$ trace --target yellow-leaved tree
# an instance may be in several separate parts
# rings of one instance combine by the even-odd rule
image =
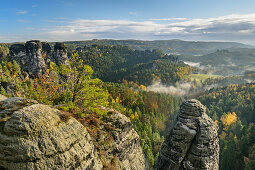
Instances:
[[[228,112],[226,115],[221,117],[221,120],[223,124],[224,128],[224,130],[227,130],[229,126],[237,122],[237,116],[235,112]]]

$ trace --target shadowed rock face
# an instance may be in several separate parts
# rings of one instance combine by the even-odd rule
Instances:
[[[67,64],[68,59],[67,56],[67,49],[65,45],[63,44],[65,43],[56,43],[54,47],[54,51],[53,58],[55,63],[59,66],[62,64]]]
[[[51,48],[49,44],[46,42],[42,42],[42,52],[45,54],[49,54],[51,52]]]
[[[46,67],[44,59],[42,53],[42,43],[38,40],[35,40],[31,41],[27,41],[25,45],[19,44],[15,44],[10,47],[10,56],[11,54],[10,60],[16,60],[16,61],[20,66],[22,69],[23,70],[29,73],[29,75],[39,75],[43,74],[46,69]]]
[[[38,40],[32,40],[34,41],[30,41],[26,42],[25,46],[26,48],[26,64],[22,67],[26,67],[23,69],[25,70],[31,74],[35,75],[36,74],[41,75],[45,72],[46,68],[45,62],[43,57],[42,54],[42,43]]]
[[[180,111],[169,132],[166,137],[161,149],[158,159],[155,165],[155,170],[192,170],[219,170],[219,145],[218,134],[217,132],[218,128],[216,124],[207,116],[205,107],[198,100],[192,99],[184,102],[180,107]]]

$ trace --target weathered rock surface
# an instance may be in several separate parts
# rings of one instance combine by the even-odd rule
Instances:
[[[56,43],[54,47],[54,51],[53,58],[55,63],[59,66],[62,64],[67,64],[68,60],[67,53],[67,49],[65,45],[63,44],[65,43]]]
[[[96,153],[90,136],[86,129],[75,119],[71,117],[67,117],[60,111],[49,106],[38,104],[34,104],[37,102],[21,98],[15,98],[3,99],[1,96],[0,107],[0,140],[0,169],[60,169],[91,169],[95,170],[102,169],[102,165]]]
[[[158,160],[155,165],[155,170],[179,170],[183,169],[188,170],[219,170],[219,145],[218,134],[217,132],[218,128],[216,124],[207,116],[205,107],[198,100],[192,99],[183,103],[180,108],[180,111],[173,125],[170,129],[163,144],[159,155]]]
[[[16,60],[16,61],[20,66],[22,70],[26,72],[31,76],[37,76],[42,74],[46,71],[47,65],[48,64],[52,61],[56,63],[58,65],[63,64],[67,64],[68,59],[67,56],[67,49],[64,44],[65,43],[57,43],[54,47],[54,52],[52,55],[50,45],[46,42],[42,42],[38,40],[31,40],[33,41],[28,41],[24,44],[13,44],[10,48],[10,60]]]
[[[91,137],[88,126],[85,126],[69,115],[52,107],[40,104],[35,101],[19,97],[9,98],[0,95],[0,169],[79,169],[98,170],[103,169],[103,163],[109,163],[117,170],[144,170],[149,168],[139,142],[139,136],[133,128],[131,122],[127,117],[116,111],[109,111],[112,113],[102,120],[102,124],[95,128],[102,130],[97,131],[96,137]],[[108,167],[104,164],[104,169]]]
[[[16,60],[16,62],[20,65],[23,70],[27,72],[31,75],[39,75],[43,73],[46,69],[46,67],[44,59],[42,53],[42,43],[38,40],[34,40],[32,41],[27,41],[25,45],[19,44],[15,44],[10,47],[10,60]]]
[[[113,147],[111,153],[112,155],[117,156],[119,162],[116,166],[116,169],[135,170],[142,170],[149,169],[149,167],[146,160],[141,147],[140,144],[139,137],[137,133],[134,129],[131,122],[130,121],[127,117],[120,113],[114,110],[113,114],[108,117],[107,116],[105,120],[102,120],[109,125],[114,128],[111,132],[113,137],[112,145]]]

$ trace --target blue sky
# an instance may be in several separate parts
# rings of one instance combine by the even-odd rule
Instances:
[[[56,41],[98,39],[106,38],[119,39],[140,39],[144,40],[167,39],[177,39],[203,41],[236,41],[251,44],[255,44],[255,0],[0,0],[0,42],[5,42],[24,41],[32,39],[38,39],[46,41]]]

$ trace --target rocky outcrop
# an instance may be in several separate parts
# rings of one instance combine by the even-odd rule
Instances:
[[[158,160],[155,165],[155,170],[178,170],[182,169],[189,170],[219,170],[219,141],[217,132],[218,128],[216,124],[207,116],[206,112],[206,108],[198,100],[192,99],[183,103],[180,108],[180,111],[177,117],[169,131],[163,144],[159,155]]]
[[[67,64],[68,60],[67,53],[67,49],[65,45],[63,44],[65,43],[56,43],[54,47],[54,51],[53,58],[55,63],[59,66],[62,64]]]
[[[102,169],[102,164],[95,151],[93,143],[89,134],[86,129],[76,119],[67,116],[60,111],[49,106],[39,104],[35,101],[29,100],[22,98],[10,98],[8,99],[3,99],[0,103],[0,169],[81,169],[93,169],[97,170]]]
[[[26,62],[22,67],[25,71],[32,75],[41,75],[45,72],[46,68],[45,62],[42,54],[42,44],[40,41],[36,40],[32,41],[30,41],[26,42],[25,46],[26,48]]]
[[[149,169],[149,167],[144,155],[142,149],[140,145],[139,136],[132,126],[132,124],[128,118],[122,114],[116,111],[115,111],[108,117],[106,117],[103,121],[108,125],[112,127],[111,133],[113,137],[113,141],[111,142],[112,148],[112,150],[110,146],[108,152],[112,155],[116,156],[118,158],[119,162],[116,166],[117,169],[134,170],[142,170]]]
[[[139,136],[133,128],[129,119],[120,113],[116,111],[109,110],[109,116],[105,117],[102,121],[98,119],[103,124],[98,124],[96,136],[92,136],[91,127],[86,125],[80,120],[78,121],[69,114],[49,106],[39,104],[35,101],[19,97],[9,98],[0,95],[0,169],[86,169],[90,170],[111,169],[106,164],[109,159],[112,165],[111,167],[117,170],[144,170],[149,168],[139,143]]]
[[[57,43],[54,47],[54,53],[52,54],[50,45],[46,42],[42,42],[38,40],[31,40],[33,41],[28,41],[24,44],[13,44],[10,48],[10,60],[16,60],[16,61],[20,66],[22,70],[28,73],[31,77],[37,76],[42,74],[46,71],[47,65],[48,64],[52,61],[56,63],[57,65],[66,64],[68,60],[67,55],[67,49],[64,44],[65,43]]]
[[[27,72],[31,75],[39,75],[43,73],[46,69],[46,67],[42,53],[42,44],[41,42],[37,40],[32,40],[34,41],[27,41],[25,45],[19,44],[15,44],[10,47],[10,56],[11,54],[10,60],[16,60],[23,70]]]

